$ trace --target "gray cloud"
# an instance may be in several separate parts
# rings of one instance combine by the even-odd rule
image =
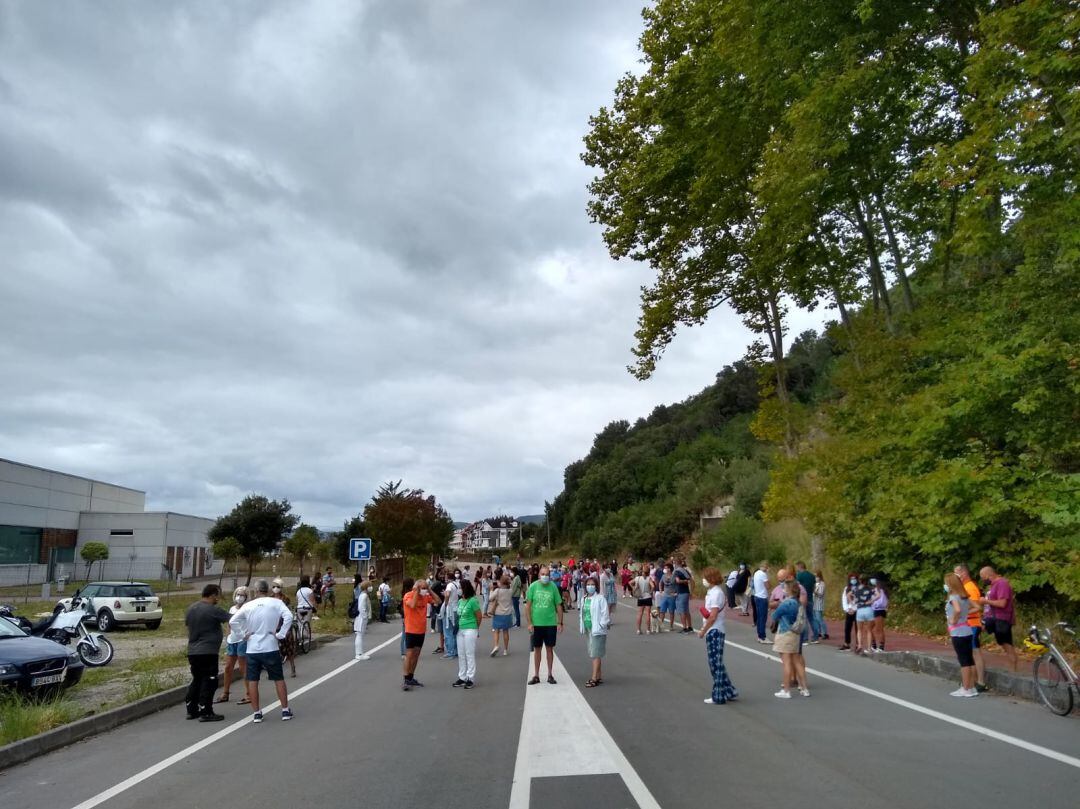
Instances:
[[[184,3],[4,4],[0,9],[0,310],[5,336],[0,343],[0,455],[147,489],[152,505],[214,516],[252,490],[290,498],[306,519],[330,528],[358,511],[379,482],[399,478],[434,492],[460,520],[499,511],[534,512],[559,490],[563,466],[586,451],[594,434],[613,418],[634,417],[702,388],[720,366],[740,356],[749,337],[729,312],[679,339],[654,380],[638,384],[625,373],[644,267],[610,261],[584,212],[588,171],[578,160],[588,115],[609,101],[617,77],[634,66],[640,14],[624,2],[258,2],[207,2]]]

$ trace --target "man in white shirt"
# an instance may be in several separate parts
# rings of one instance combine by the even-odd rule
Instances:
[[[259,697],[258,684],[261,672],[265,670],[270,681],[274,683],[278,699],[282,707],[282,720],[290,720],[294,717],[288,705],[287,689],[284,680],[279,642],[287,637],[293,622],[293,615],[281,600],[269,597],[269,586],[266,580],[259,580],[255,587],[255,598],[242,606],[231,618],[229,622],[233,635],[242,637],[246,642],[247,667],[245,676],[248,696],[253,710],[253,722],[260,723],[263,719]]]
[[[768,598],[769,594],[768,585],[769,581],[768,572],[769,567],[767,562],[762,562],[754,574],[752,581],[754,619],[759,643],[767,644],[766,630],[768,611]]]

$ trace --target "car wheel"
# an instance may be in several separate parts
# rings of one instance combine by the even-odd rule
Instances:
[[[146,628],[149,630],[157,630],[160,626],[162,621],[159,618],[158,620],[150,621],[146,623]]]
[[[111,611],[104,609],[98,613],[97,620],[98,629],[103,632],[107,632],[113,630],[115,627],[115,621]]]

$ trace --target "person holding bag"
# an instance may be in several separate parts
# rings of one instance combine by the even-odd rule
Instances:
[[[772,618],[776,631],[774,650],[781,655],[783,666],[783,678],[780,690],[773,695],[782,699],[791,699],[790,689],[792,682],[797,682],[801,694],[806,697],[810,696],[807,682],[804,659],[801,653],[801,637],[806,625],[806,616],[805,607],[800,602],[800,591],[798,582],[794,579],[788,579],[783,586],[784,598],[774,612]]]

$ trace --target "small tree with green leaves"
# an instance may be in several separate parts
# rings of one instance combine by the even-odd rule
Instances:
[[[222,568],[219,577],[219,587],[223,578],[224,572],[229,562],[234,562],[242,556],[244,551],[243,547],[235,537],[227,536],[217,541],[212,544],[212,549],[214,556],[222,561]]]
[[[299,575],[304,575],[304,562],[313,552],[320,541],[317,529],[311,525],[301,524],[284,544],[284,550],[297,560]]]
[[[90,573],[93,563],[99,561],[103,562],[109,558],[109,547],[106,543],[100,542],[87,542],[80,551],[80,556],[87,564],[87,579],[90,580]],[[101,574],[101,566],[99,566],[99,577]]]

